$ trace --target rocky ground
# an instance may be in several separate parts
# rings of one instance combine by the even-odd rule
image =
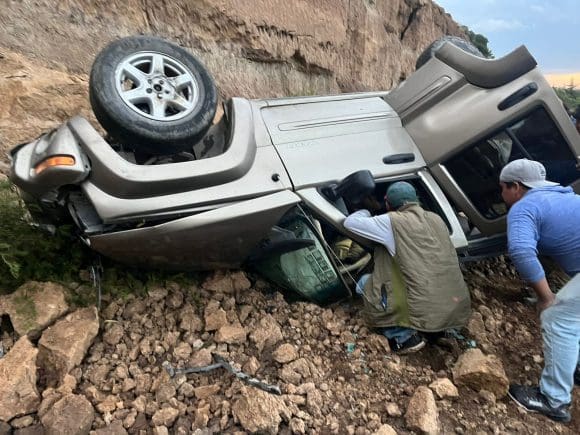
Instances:
[[[170,283],[149,289],[147,295],[111,300],[107,293],[100,313],[94,307],[76,308],[68,305],[65,288],[55,283],[28,283],[11,295],[1,298],[3,356],[0,367],[0,434],[81,433],[157,433],[347,433],[352,434],[463,433],[578,433],[580,425],[575,408],[571,425],[561,425],[534,414],[524,414],[505,397],[508,380],[535,384],[542,367],[541,341],[534,308],[524,303],[525,290],[510,266],[501,258],[470,266],[465,273],[473,295],[473,316],[460,337],[428,345],[419,353],[401,357],[390,352],[387,340],[366,329],[358,313],[359,303],[355,300],[324,308],[305,302],[289,303],[266,283],[240,272],[217,272],[206,277],[199,285]],[[243,382],[221,367],[205,373],[170,375],[165,367],[180,368],[206,366],[220,358],[265,383],[280,387],[281,396]]]

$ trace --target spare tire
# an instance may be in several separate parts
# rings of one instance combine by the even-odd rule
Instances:
[[[91,105],[98,120],[111,136],[119,141],[127,148],[154,155],[168,155],[189,149],[202,138],[212,124],[217,104],[217,91],[210,74],[199,60],[181,47],[159,38],[148,36],[136,36],[116,40],[104,48],[94,61],[90,76],[89,89]]]
[[[470,42],[460,37],[450,35],[446,35],[438,39],[432,43],[421,53],[416,62],[416,69],[418,69],[431,59],[440,48],[447,42],[452,44],[473,55],[480,57],[485,57],[478,48]]]

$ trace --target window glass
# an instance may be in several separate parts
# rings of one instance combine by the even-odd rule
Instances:
[[[522,119],[508,126],[495,134],[472,145],[443,164],[459,186],[482,215],[491,220],[507,214],[507,208],[503,202],[499,186],[499,175],[503,167],[510,161],[522,158],[537,160],[543,163],[547,171],[547,178],[563,185],[567,185],[580,178],[580,173],[576,168],[576,160],[569,146],[544,108],[537,108]]]

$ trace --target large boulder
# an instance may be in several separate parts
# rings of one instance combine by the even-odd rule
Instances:
[[[485,355],[478,349],[470,349],[463,353],[459,358],[452,371],[454,380],[457,385],[465,385],[477,391],[486,390],[494,393],[497,398],[503,398],[508,392],[509,382],[501,362],[495,355]]]
[[[410,400],[405,417],[407,428],[424,434],[435,435],[440,433],[438,412],[433,392],[428,388],[424,386],[419,386]]]
[[[69,394],[57,401],[47,413],[42,416],[41,421],[44,427],[46,435],[84,435],[89,433],[94,419],[94,409],[90,402],[82,395]]]
[[[290,420],[290,411],[286,406],[282,398],[265,392],[255,388],[251,388],[243,387],[241,392],[242,396],[232,405],[232,412],[234,417],[242,426],[246,431],[253,432],[264,432],[272,434],[278,433],[278,428],[283,416],[285,420]]]
[[[91,307],[77,310],[44,331],[39,342],[39,349],[38,362],[46,374],[48,386],[59,384],[66,374],[72,369],[80,364],[99,330],[99,321],[96,307]]]
[[[50,282],[39,282],[31,281],[24,284],[11,294],[0,298],[0,314],[8,314],[15,331],[21,336],[28,334],[32,337],[37,337],[42,330],[66,313],[69,308],[65,300],[66,290],[63,286]]]
[[[17,416],[28,414],[36,411],[40,403],[40,397],[36,387],[37,376],[36,369],[36,362],[38,350],[31,344],[28,338],[25,336],[18,340],[6,356],[0,359],[0,421],[8,421]]]

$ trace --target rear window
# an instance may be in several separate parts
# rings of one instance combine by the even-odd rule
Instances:
[[[516,159],[525,158],[542,162],[546,168],[548,179],[564,185],[568,185],[580,178],[580,173],[576,167],[576,159],[570,147],[547,112],[544,108],[537,108],[522,119],[509,125],[498,132],[470,146],[444,163],[445,167],[466,195],[481,214],[488,219],[494,219],[507,214],[507,208],[502,200],[499,184],[499,175],[502,168],[509,162]]]

